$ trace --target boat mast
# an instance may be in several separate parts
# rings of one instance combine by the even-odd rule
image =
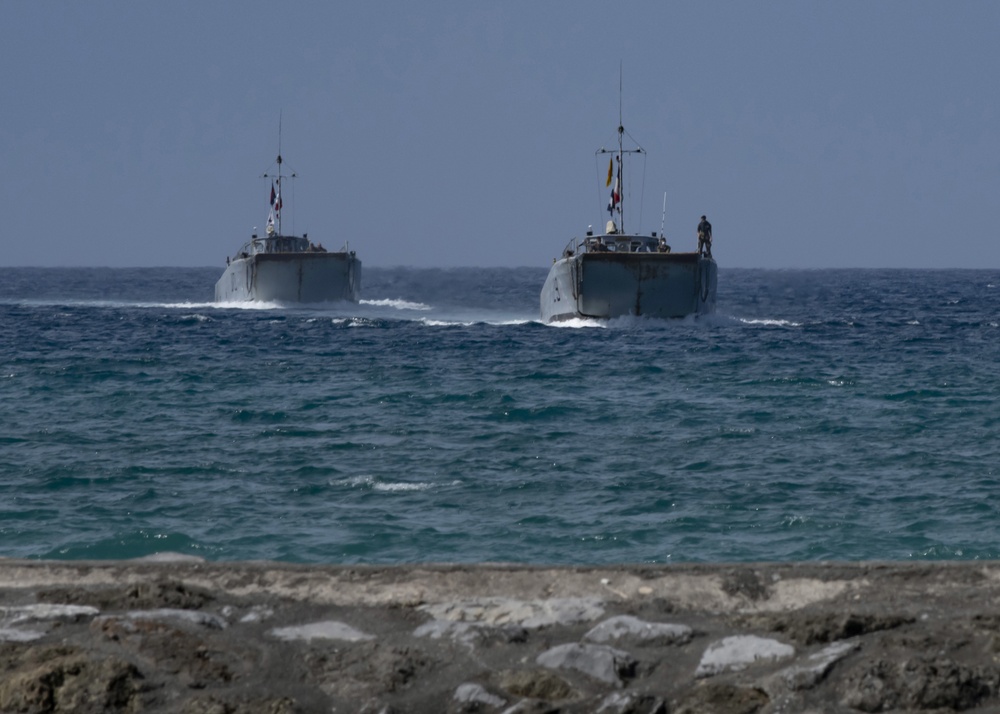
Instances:
[[[277,171],[276,175],[269,172],[262,173],[262,177],[272,179],[272,194],[274,194],[275,182],[277,186],[277,193],[273,196],[272,211],[276,216],[276,236],[283,235],[281,226],[282,220],[282,212],[284,200],[282,196],[282,183],[284,178],[296,178],[297,174],[293,171],[287,176],[282,173],[282,168],[283,160],[281,152],[282,118],[279,112],[279,123],[278,152],[276,160],[277,166]]]
[[[278,166],[277,173],[278,198],[277,221],[277,236],[283,235],[281,227],[281,207],[283,204],[282,191],[281,187],[282,179],[281,166],[282,162],[281,149],[281,134],[282,114],[279,109],[279,130],[278,153],[276,161]]]
[[[616,204],[612,201],[609,202],[609,212],[613,214],[612,207],[616,206],[619,213],[618,233],[626,234],[624,223],[624,186],[622,178],[623,170],[623,159],[625,154],[644,154],[644,150],[630,134],[630,139],[636,148],[624,149],[624,140],[625,130],[623,125],[622,90],[622,71],[620,67],[619,94],[619,104],[618,151],[610,150],[603,147],[595,153],[599,155],[611,154],[613,156],[617,153],[618,168],[615,173],[618,196],[618,200]],[[612,167],[609,167],[608,182],[612,177]]]
[[[667,196],[667,192],[665,190],[663,200],[663,206],[661,218],[661,225],[660,238],[664,238],[665,213]]]
[[[620,63],[619,100],[619,116],[618,139],[619,144],[617,176],[619,195],[619,205],[620,221],[619,232],[626,235],[624,217],[624,186],[622,182],[623,139],[624,132],[622,112],[622,68]]]

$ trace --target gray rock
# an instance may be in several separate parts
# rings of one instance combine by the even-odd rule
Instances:
[[[597,643],[606,643],[611,641],[624,640],[643,645],[656,645],[685,644],[691,640],[693,633],[692,628],[682,625],[648,622],[630,615],[622,615],[607,619],[593,628],[584,635],[585,640]]]
[[[454,696],[455,701],[461,704],[480,704],[492,707],[501,707],[506,705],[506,700],[487,691],[483,686],[473,683],[464,683],[456,689]]]
[[[99,614],[99,610],[93,607],[68,604],[37,603],[21,606],[0,608],[0,642],[30,642],[44,637],[51,625],[56,622],[73,623],[89,620]],[[28,624],[42,624],[44,628],[35,628],[23,627]]]
[[[47,634],[47,630],[41,630],[12,627],[0,627],[0,642],[28,642],[42,638]]]
[[[96,607],[66,604],[37,603],[23,606],[0,608],[0,621],[13,625],[29,622],[53,621],[76,622],[97,616],[101,612]]]
[[[781,671],[778,675],[788,689],[793,691],[811,688],[817,685],[827,674],[834,664],[859,648],[859,643],[843,641],[832,644],[815,653],[811,654],[804,662],[793,665]]]
[[[622,686],[622,677],[634,676],[636,662],[629,653],[604,645],[582,644],[572,643],[557,646],[539,654],[535,661],[540,665],[552,669],[565,669],[574,670],[601,681],[618,687]]]
[[[296,626],[271,629],[270,634],[278,639],[287,640],[303,640],[307,642],[316,639],[340,640],[350,642],[356,642],[375,639],[374,637],[342,622],[334,621],[323,621]]]
[[[192,624],[213,629],[224,629],[229,625],[222,617],[196,610],[192,610],[169,608],[163,608],[154,610],[142,610],[125,613],[124,618],[136,620],[172,621]]]
[[[772,661],[792,657],[795,653],[794,647],[776,640],[752,635],[731,636],[710,644],[704,653],[695,673],[696,678],[711,676],[727,671],[739,671],[758,661]]]
[[[613,692],[601,700],[595,714],[667,714],[666,703],[661,699],[650,695],[633,692]]]
[[[605,611],[601,601],[595,598],[555,598],[543,600],[521,600],[508,598],[484,597],[471,600],[455,601],[424,605],[418,609],[431,615],[434,619],[481,623],[489,625],[499,625],[514,624],[533,629],[557,625],[564,625],[595,620],[602,616]]]
[[[239,618],[239,622],[244,624],[249,623],[260,622],[269,619],[274,616],[274,612],[273,608],[262,606],[254,606]]]
[[[433,639],[440,639],[444,638],[451,639],[471,648],[485,626],[479,623],[461,622],[446,620],[433,620],[416,628],[412,634],[416,637],[427,637]]]

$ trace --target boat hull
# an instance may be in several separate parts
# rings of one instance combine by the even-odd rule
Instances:
[[[717,279],[717,265],[712,258],[696,253],[650,253],[586,252],[562,258],[554,263],[543,286],[540,297],[541,318],[544,323],[577,318],[608,319],[629,315],[659,318],[676,318],[713,312],[715,308]]]
[[[352,252],[297,252],[293,253],[261,253],[233,259],[215,285],[215,301],[223,302],[261,301],[315,303],[334,301],[358,302],[361,285],[361,263]]]

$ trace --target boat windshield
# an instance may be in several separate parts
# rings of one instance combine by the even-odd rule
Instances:
[[[564,251],[564,258],[580,253],[600,253],[604,252],[625,253],[671,253],[671,248],[663,237],[656,234],[644,235],[606,234],[602,235],[589,235],[582,239],[575,238],[569,242]]]
[[[653,234],[649,236],[612,234],[599,236],[588,236],[584,242],[584,251],[589,252],[628,252],[632,253],[643,252],[670,252],[665,240]]]

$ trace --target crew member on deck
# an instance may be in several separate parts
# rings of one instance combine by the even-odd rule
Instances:
[[[708,257],[711,257],[712,227],[705,215],[703,215],[697,229],[698,235],[698,252]]]

